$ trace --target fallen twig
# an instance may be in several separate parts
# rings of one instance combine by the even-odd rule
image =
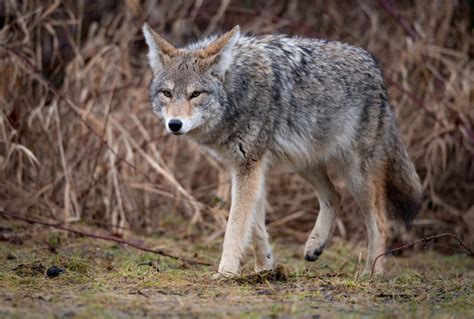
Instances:
[[[375,258],[373,264],[372,263],[371,275],[369,276],[373,277],[375,266],[378,259],[384,256],[403,249],[413,246],[418,243],[423,242],[429,241],[434,239],[447,236],[456,239],[460,245],[466,249],[469,253],[470,256],[474,256],[474,254],[473,250],[466,245],[459,237],[453,234],[449,233],[443,233],[441,234],[428,236],[402,246],[391,249],[379,255]]]
[[[187,259],[177,256],[169,254],[161,250],[156,250],[146,247],[137,244],[123,239],[111,236],[101,235],[96,234],[74,229],[57,224],[55,224],[27,217],[21,216],[15,213],[5,211],[0,209],[0,213],[1,215],[10,217],[15,219],[24,221],[29,223],[38,224],[51,227],[62,230],[72,233],[88,237],[109,241],[118,243],[132,247],[143,251],[152,253],[156,254],[173,259],[178,260],[190,265],[196,265],[211,266],[210,263],[194,260]]]

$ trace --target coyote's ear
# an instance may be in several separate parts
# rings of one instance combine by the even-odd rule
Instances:
[[[175,47],[165,40],[157,33],[150,28],[146,22],[142,28],[145,40],[149,48],[148,56],[150,65],[153,73],[155,75],[162,69],[167,61],[176,54],[177,50]]]
[[[240,36],[240,27],[236,26],[231,30],[224,34],[199,52],[199,54],[203,59],[207,60],[209,67],[213,67],[219,75],[224,75],[226,71],[232,63],[234,55],[233,53],[233,49]]]

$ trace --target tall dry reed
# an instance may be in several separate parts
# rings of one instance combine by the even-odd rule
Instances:
[[[270,1],[99,1],[25,1],[3,0],[0,11],[0,206],[19,212],[65,222],[84,222],[98,225],[124,235],[129,229],[148,233],[178,229],[180,234],[205,234],[209,239],[222,235],[229,201],[229,178],[225,169],[200,148],[180,138],[165,135],[162,126],[150,111],[147,92],[150,77],[140,28],[145,20],[173,43],[178,45],[240,24],[245,33],[283,33],[345,41],[366,48],[378,58],[389,86],[391,102],[399,120],[405,142],[421,176],[426,193],[422,213],[410,231],[395,227],[396,241],[445,230],[462,235],[467,242],[474,243],[474,174],[473,33],[470,18],[471,2],[465,1]],[[289,171],[276,170],[271,173],[269,184],[268,223],[270,230],[303,242],[316,217],[317,201],[312,189]],[[344,196],[342,213],[337,220],[335,238],[359,240],[365,231],[357,208],[336,173],[333,178]]]

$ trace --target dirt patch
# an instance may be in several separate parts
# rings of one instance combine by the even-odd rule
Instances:
[[[156,316],[173,317],[179,316],[200,317],[275,317],[279,318],[292,317],[311,318],[350,315],[354,317],[379,316],[472,317],[474,313],[473,281],[474,275],[473,259],[464,255],[443,256],[429,251],[406,258],[389,258],[387,263],[388,273],[383,278],[370,279],[357,277],[359,248],[346,245],[332,245],[315,264],[304,262],[297,252],[302,247],[275,243],[275,249],[279,265],[275,271],[256,275],[252,271],[252,261],[245,266],[243,275],[239,278],[216,280],[211,279],[216,270],[220,249],[220,240],[207,244],[176,241],[169,237],[143,239],[148,245],[188,258],[195,258],[212,263],[213,266],[190,266],[178,261],[110,243],[29,226],[9,225],[22,240],[21,244],[6,241],[0,242],[0,317],[57,317],[64,318],[109,317],[120,318]]]

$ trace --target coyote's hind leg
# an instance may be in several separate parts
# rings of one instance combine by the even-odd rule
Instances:
[[[314,227],[305,245],[304,258],[308,261],[314,261],[321,255],[331,232],[340,203],[340,196],[323,168],[318,166],[306,169],[299,172],[299,173],[306,181],[312,185],[316,192],[319,200],[320,210]]]
[[[388,230],[387,227],[386,213],[385,182],[383,175],[379,174],[375,174],[372,179],[369,185],[369,201],[365,216],[367,226],[368,238],[368,254],[364,274],[370,274],[373,266],[374,266],[374,274],[379,275],[383,273],[383,266],[384,258],[382,257],[377,260],[377,264],[373,265],[375,258],[385,252],[386,240]]]
[[[383,254],[385,250],[387,231],[386,208],[385,180],[386,176],[383,164],[382,167],[375,167],[370,170],[362,171],[364,170],[353,169],[350,173],[348,184],[355,199],[363,212],[367,228],[368,240],[368,253],[365,268],[362,275],[367,275],[371,273],[373,264],[377,256]],[[379,275],[383,273],[383,266],[384,258],[380,257],[374,267],[374,274]]]

